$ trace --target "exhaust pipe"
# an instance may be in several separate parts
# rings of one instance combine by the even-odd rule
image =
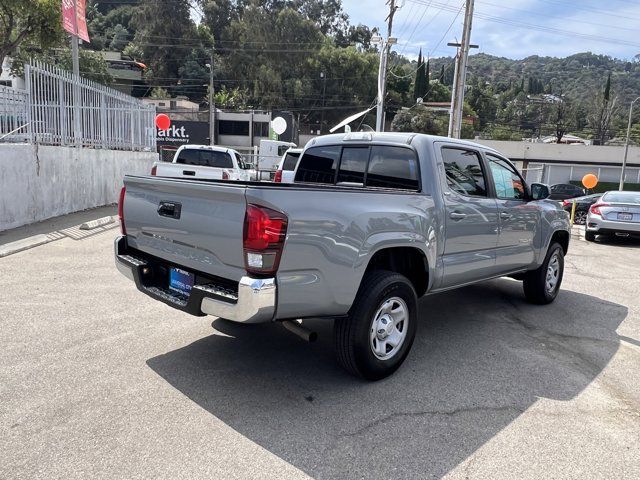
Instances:
[[[302,325],[301,320],[286,320],[281,322],[283,327],[298,336],[302,339],[310,343],[316,342],[318,336],[317,332],[309,330]]]

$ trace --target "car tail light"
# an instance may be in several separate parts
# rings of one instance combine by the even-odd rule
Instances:
[[[282,170],[278,170],[275,172],[274,181],[274,182],[279,183],[283,182],[282,181],[282,174],[283,174]]]
[[[245,264],[246,272],[260,274],[272,274],[277,271],[285,240],[288,221],[286,215],[271,209],[255,205],[247,204],[244,223],[243,242]]]
[[[604,207],[609,205],[605,203],[594,203],[590,208],[590,213],[594,215],[597,215],[602,217],[601,209],[599,208]]]
[[[152,176],[156,176],[157,174],[157,166],[155,165],[154,164],[151,170],[151,174]]]
[[[563,200],[563,207],[567,207],[567,206],[571,205],[572,202],[568,200]]]
[[[124,217],[124,203],[126,191],[126,187],[124,185],[121,189],[118,204],[118,216],[120,224],[120,228],[122,235],[126,235],[126,231]]]
[[[222,172],[222,179],[225,180],[229,180],[230,177],[228,171],[224,170]]]

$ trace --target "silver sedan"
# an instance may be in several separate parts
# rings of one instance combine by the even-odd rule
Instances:
[[[626,237],[631,236],[636,236],[640,237],[640,192],[624,191],[611,191],[604,194],[599,201],[590,207],[586,223],[585,240],[594,242],[596,235],[613,235]]]

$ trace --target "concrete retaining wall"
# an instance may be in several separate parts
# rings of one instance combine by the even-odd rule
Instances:
[[[78,149],[66,147],[6,144],[0,144],[0,231],[47,219],[53,217],[117,202],[123,176],[127,174],[148,174],[158,155],[154,152],[132,152],[92,149]]]

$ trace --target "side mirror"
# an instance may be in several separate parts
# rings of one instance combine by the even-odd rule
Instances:
[[[542,200],[548,198],[550,195],[550,191],[548,186],[544,184],[538,183],[533,183],[530,185],[531,193],[531,200]]]

